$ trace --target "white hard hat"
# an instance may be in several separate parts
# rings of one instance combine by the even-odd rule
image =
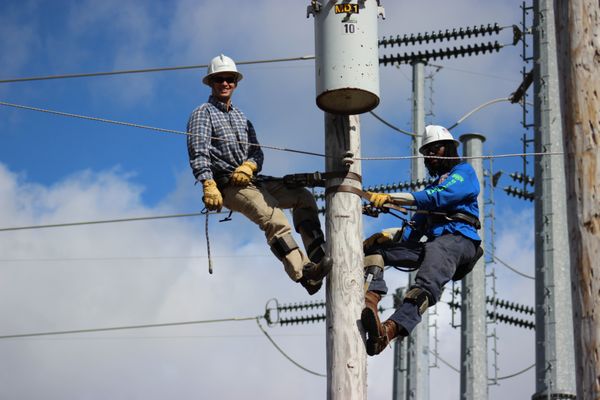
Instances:
[[[243,75],[237,71],[236,65],[232,59],[222,54],[212,59],[207,69],[207,74],[203,77],[202,82],[205,84],[210,86],[210,77],[216,74],[227,72],[233,73],[236,75],[238,83],[243,77]]]
[[[444,127],[437,125],[430,125],[426,126],[422,144],[419,149],[419,153],[423,154],[423,149],[428,145],[435,142],[444,141],[453,141],[457,146],[461,143],[454,139],[451,133]]]

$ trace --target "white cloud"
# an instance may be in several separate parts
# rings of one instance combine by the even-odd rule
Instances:
[[[266,301],[273,297],[287,303],[306,301],[308,297],[299,285],[292,283],[269,251],[257,228],[237,214],[234,221],[220,224],[211,219],[211,244],[215,274],[208,274],[205,248],[202,219],[141,222],[10,232],[3,232],[0,293],[0,316],[3,320],[3,334],[257,316],[263,314]],[[43,390],[45,398],[163,398],[170,392],[180,398],[193,398],[200,390],[208,397],[239,397],[248,393],[265,398],[323,396],[326,380],[305,373],[285,360],[263,337],[254,321],[237,322],[0,341],[0,355],[12,368],[3,374],[7,380],[0,390],[0,398],[37,398]],[[50,187],[34,184],[1,166],[0,177],[4,219],[9,225],[88,220],[114,217],[162,214],[170,206],[164,202],[154,210],[140,203],[141,188],[129,181],[128,174],[116,169],[98,173],[88,171],[67,178]],[[322,323],[303,326],[266,328],[283,349],[304,366],[318,372],[325,372],[325,334]],[[388,396],[391,390],[392,350],[378,357],[369,358],[369,393],[372,398]],[[439,304],[438,333],[440,355],[455,366],[459,365],[458,330],[449,327],[449,313],[446,305]],[[502,335],[502,355],[507,354],[506,345],[515,357],[503,358],[501,371],[515,372],[524,365],[519,331],[513,328]],[[441,363],[439,369],[431,370],[432,380],[446,384],[432,386],[432,396],[443,399],[455,399],[459,375]],[[390,289],[406,285],[406,274],[391,270],[387,273]],[[502,243],[514,243],[514,239],[502,234]],[[173,193],[169,199],[185,198],[190,195]],[[391,308],[392,299],[389,295],[382,303]],[[517,389],[507,382],[508,392]],[[324,291],[314,297],[322,300]],[[229,384],[234,376],[237,385]],[[181,186],[178,191],[191,190]],[[76,384],[58,385],[68,381]]]
[[[3,232],[0,293],[0,313],[5,334],[240,317],[262,316],[267,299],[274,296],[284,301],[297,301],[307,297],[302,288],[290,281],[269,251],[257,228],[238,215],[227,226],[212,220],[211,245],[214,258],[214,275],[208,275],[206,258],[185,258],[205,255],[202,220],[140,222],[7,232]],[[194,326],[3,341],[0,345],[4,365],[17,364],[6,375],[12,381],[0,389],[1,398],[37,398],[43,391],[46,398],[122,398],[141,397],[157,399],[174,390],[184,398],[192,398],[198,388],[215,396],[227,386],[226,397],[240,395],[254,387],[276,397],[299,373],[267,343],[253,321]],[[51,187],[32,184],[1,166],[0,173],[2,196],[4,221],[12,227],[21,223],[38,224],[157,214],[161,211],[145,207],[139,202],[140,188],[128,182],[127,175],[116,170],[99,173],[86,172],[68,178]],[[316,342],[310,337],[281,341],[301,359],[303,343]],[[275,385],[260,372],[271,368],[288,370],[289,378],[283,378]],[[322,359],[310,357],[302,361],[323,371]],[[240,376],[240,386],[227,385],[232,373]],[[77,382],[66,386],[52,382]],[[38,386],[26,385],[26,381],[38,382]],[[176,381],[179,388],[169,388]]]

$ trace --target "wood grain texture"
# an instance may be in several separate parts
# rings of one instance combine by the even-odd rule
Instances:
[[[338,192],[327,195],[326,227],[327,249],[334,262],[332,271],[327,279],[327,338],[328,400],[357,400],[366,399],[366,354],[364,344],[364,336],[360,322],[360,313],[364,305],[363,280],[362,221],[362,203],[360,197],[352,193]],[[325,114],[325,143],[327,159],[326,164],[326,171],[338,171],[347,170],[361,175],[360,162],[355,160],[349,167],[341,161],[349,150],[355,156],[360,156],[360,128],[358,116],[345,116]],[[336,178],[327,181],[327,187],[341,185],[350,185],[361,188],[360,183],[353,180]]]
[[[600,102],[598,97],[600,90],[600,8],[598,1],[586,0],[573,0],[555,2],[558,61],[561,78],[561,101],[564,112],[563,131],[565,155],[569,238],[571,243],[571,254],[573,289],[574,332],[576,355],[577,394],[579,399],[600,399],[600,202],[600,155],[598,145],[600,137]]]

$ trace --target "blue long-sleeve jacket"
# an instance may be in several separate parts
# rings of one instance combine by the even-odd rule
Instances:
[[[414,196],[417,209],[422,210],[466,213],[479,218],[479,210],[477,199],[480,189],[478,177],[470,164],[461,162],[450,170],[448,174],[442,179],[438,178],[434,183],[426,186],[424,190],[410,193]],[[427,226],[427,216],[423,214],[414,214],[413,220],[415,229],[406,229],[404,238],[419,239],[416,237],[424,234],[431,238],[440,236],[448,233],[452,234],[457,233],[476,241],[481,240],[475,228],[467,223],[459,221],[445,221]]]

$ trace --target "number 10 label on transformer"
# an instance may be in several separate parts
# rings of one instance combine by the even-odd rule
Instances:
[[[346,35],[350,34],[354,34],[358,32],[359,29],[356,23],[342,23],[342,34]]]

